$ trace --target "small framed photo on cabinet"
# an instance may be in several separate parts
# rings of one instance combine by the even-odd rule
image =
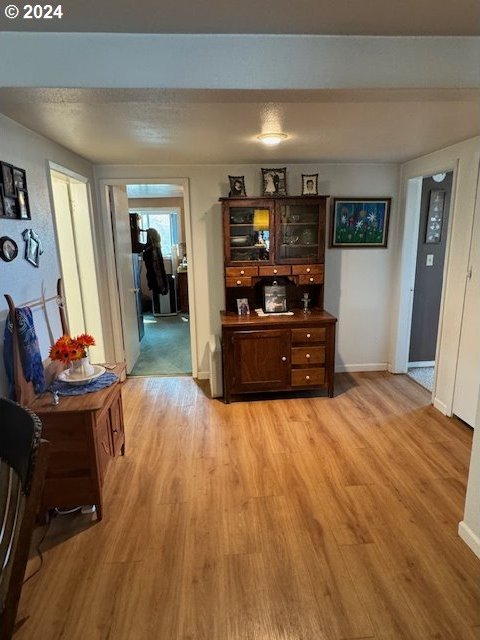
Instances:
[[[242,299],[237,299],[237,303],[238,315],[241,316],[246,316],[250,314],[249,303],[247,298],[240,298]]]
[[[282,285],[274,285],[268,286],[264,286],[264,313],[283,313],[287,311],[286,292],[286,287]]]
[[[244,176],[228,176],[230,185],[229,197],[246,197],[245,181]]]
[[[310,195],[314,196],[318,195],[318,174],[302,174],[302,195]]]

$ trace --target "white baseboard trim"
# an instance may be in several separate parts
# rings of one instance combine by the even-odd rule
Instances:
[[[468,525],[464,521],[460,521],[458,529],[458,533],[461,539],[466,543],[476,556],[480,558],[480,537],[474,533]]]
[[[418,361],[416,362],[409,362],[408,364],[408,368],[415,368],[430,367],[434,367],[435,365],[435,361]]]
[[[336,373],[351,372],[360,372],[383,371],[388,371],[388,363],[367,363],[363,364],[358,364],[336,365],[335,370]]]
[[[197,374],[197,379],[203,380],[207,380],[210,379],[210,372],[206,371],[199,371]]]
[[[448,413],[446,404],[441,401],[437,398],[434,398],[433,402],[433,406],[437,409],[443,414],[445,415],[449,415]]]

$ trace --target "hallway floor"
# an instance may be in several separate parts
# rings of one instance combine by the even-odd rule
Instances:
[[[408,375],[412,378],[418,383],[432,393],[433,390],[434,378],[434,367],[413,367],[408,369]]]
[[[141,342],[140,355],[131,372],[130,376],[172,375],[191,374],[192,370],[190,346],[190,327],[188,314],[180,313],[174,316],[155,317],[150,313],[145,313],[144,319],[145,334]]]

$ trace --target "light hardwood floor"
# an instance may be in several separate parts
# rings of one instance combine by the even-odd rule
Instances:
[[[330,640],[370,638],[385,640],[467,640],[480,638],[480,562],[456,535],[462,515],[472,432],[455,419],[447,419],[429,405],[429,394],[405,376],[373,373],[337,376],[336,398],[312,397],[238,402],[229,405],[210,400],[190,378],[129,379],[124,386],[127,457],[117,460],[107,475],[103,522],[87,526],[88,517],[55,518],[45,545],[48,549],[42,571],[24,586],[18,619],[24,621],[14,640]],[[30,561],[29,572],[38,561]]]

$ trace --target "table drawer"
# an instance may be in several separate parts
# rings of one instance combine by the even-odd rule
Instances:
[[[295,347],[291,349],[291,361],[292,365],[300,365],[325,364],[325,347],[311,347]]]
[[[319,368],[301,369],[292,369],[291,374],[291,386],[307,386],[311,385],[313,386],[320,385],[324,384],[325,380],[325,369],[318,367]]]
[[[291,339],[293,344],[300,344],[316,342],[325,342],[326,338],[326,327],[315,327],[313,328],[292,329],[291,334]]]
[[[228,277],[225,279],[226,287],[252,287],[252,277]]]
[[[225,267],[225,274],[227,278],[237,278],[245,276],[249,277],[258,276],[258,268],[255,266],[246,266],[242,267]]]
[[[299,285],[317,284],[321,284],[324,282],[324,278],[323,273],[318,273],[320,274],[306,275],[299,275]]]
[[[303,274],[307,275],[322,274],[323,276],[324,270],[324,264],[317,264],[313,265],[312,264],[308,265],[292,265],[292,275],[299,275]]]
[[[289,265],[282,266],[259,266],[259,276],[285,276],[290,275],[291,269]]]

